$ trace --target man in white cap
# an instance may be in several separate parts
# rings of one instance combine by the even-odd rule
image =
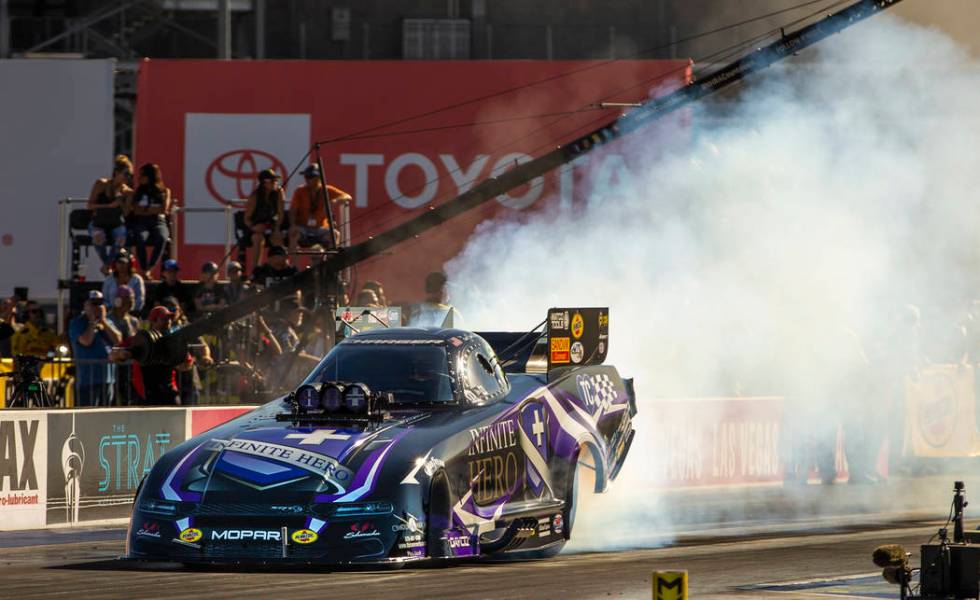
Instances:
[[[109,361],[109,354],[113,346],[119,345],[122,341],[121,333],[108,319],[103,294],[97,290],[91,290],[85,302],[83,313],[69,323],[69,334],[75,366],[75,406],[108,406],[112,404],[113,396],[114,370]]]

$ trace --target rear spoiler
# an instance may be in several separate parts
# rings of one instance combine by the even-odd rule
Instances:
[[[550,380],[567,370],[583,366],[603,364],[608,352],[608,308],[552,308],[548,310],[544,331],[518,332],[476,332],[490,344],[501,361],[501,365],[506,372],[547,372]]]

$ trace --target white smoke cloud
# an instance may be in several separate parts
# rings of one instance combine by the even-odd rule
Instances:
[[[877,400],[856,378],[869,361],[900,371],[894,348],[911,345],[912,331],[897,327],[902,305],[921,305],[940,341],[931,350],[954,354],[942,344],[943,334],[953,330],[952,315],[976,289],[978,213],[974,198],[980,188],[980,121],[976,114],[980,75],[965,53],[937,31],[913,27],[886,13],[824,42],[795,61],[758,75],[733,107],[700,107],[694,115],[696,138],[688,148],[653,160],[573,212],[532,215],[524,222],[484,222],[460,255],[446,265],[455,301],[471,329],[521,330],[542,319],[548,306],[610,306],[610,363],[635,380],[640,409],[637,438],[611,498],[601,498],[601,514],[591,514],[594,546],[615,522],[631,527],[639,516],[651,529],[669,528],[657,494],[647,493],[658,470],[652,428],[657,417],[643,403],[657,397],[787,394],[804,404],[800,419],[830,414],[872,430]],[[653,157],[651,137],[641,133],[626,142],[627,154]],[[632,543],[649,543],[657,537],[646,533]]]

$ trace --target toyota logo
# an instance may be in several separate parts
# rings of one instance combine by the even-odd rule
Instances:
[[[217,157],[208,167],[205,173],[206,186],[212,197],[220,203],[228,205],[231,201],[249,197],[255,187],[257,174],[262,170],[270,168],[281,174],[285,173],[285,167],[279,159],[270,153],[254,149],[240,149],[227,152]]]

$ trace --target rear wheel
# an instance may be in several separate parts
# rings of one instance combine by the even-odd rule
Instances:
[[[595,488],[595,476],[596,472],[593,455],[588,449],[583,447],[579,452],[577,459],[569,475],[570,481],[566,488],[565,506],[563,510],[564,526],[564,536],[566,540],[570,539],[577,512],[583,508],[583,503],[587,507]]]

